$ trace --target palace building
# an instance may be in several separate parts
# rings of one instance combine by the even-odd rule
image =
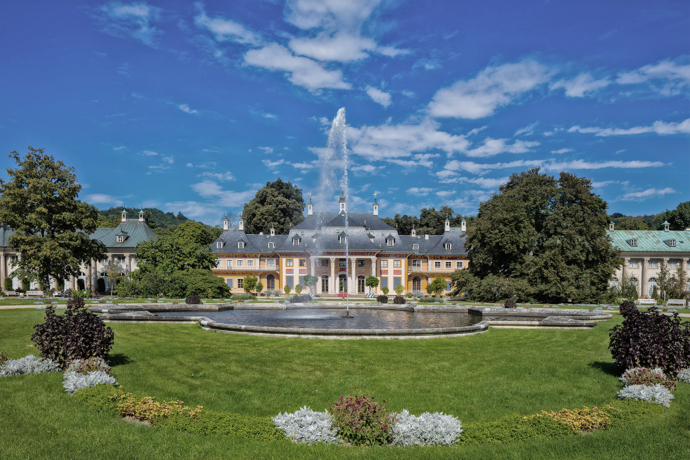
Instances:
[[[315,275],[319,280],[316,286],[316,295],[363,294],[370,293],[364,282],[369,275],[380,279],[376,294],[382,294],[382,288],[387,287],[392,294],[396,286],[402,284],[405,292],[426,292],[426,287],[434,278],[441,277],[446,280],[446,291],[450,291],[450,278],[455,269],[467,269],[468,257],[464,246],[466,227],[465,220],[458,229],[446,221],[444,235],[417,235],[414,228],[410,235],[400,235],[397,230],[384,222],[378,215],[378,204],[375,198],[372,213],[348,212],[345,196],[341,196],[338,202],[338,212],[315,212],[311,199],[307,206],[308,214],[305,220],[291,228],[287,235],[276,235],[273,229],[267,234],[247,234],[244,229],[244,221],[240,218],[238,227],[230,228],[227,218],[224,222],[224,231],[211,247],[217,258],[217,267],[213,270],[216,275],[223,278],[234,293],[243,292],[244,277],[252,275],[258,277],[265,290],[283,290],[286,284],[293,288],[299,284],[306,290],[305,275]]]
[[[611,283],[616,285],[624,276],[630,279],[637,286],[639,298],[650,298],[656,284],[662,264],[667,266],[671,276],[680,268],[690,271],[690,228],[686,228],[685,231],[671,231],[669,222],[664,222],[661,230],[615,230],[612,222],[609,227],[609,232],[614,248],[621,251],[622,266],[618,269]],[[686,290],[690,291],[690,280],[687,280]]]
[[[122,274],[127,274],[137,269],[136,252],[136,246],[139,242],[158,238],[145,222],[143,209],[140,211],[138,220],[131,220],[127,218],[127,212],[123,210],[121,216],[121,222],[114,228],[97,228],[95,232],[89,235],[91,239],[101,241],[107,249],[106,257],[101,260],[91,260],[89,264],[82,264],[82,271],[79,278],[84,280],[85,288],[96,288],[98,278],[103,278],[107,281],[106,270],[110,264],[116,264]],[[15,231],[3,226],[0,229],[0,281],[9,276],[12,280],[14,290],[22,285],[20,280],[13,275],[14,269],[11,262],[21,256],[9,244],[9,238]],[[65,289],[77,289],[77,277],[65,281]],[[56,289],[57,285],[56,280],[51,280],[51,288]],[[34,282],[30,289],[39,289]]]

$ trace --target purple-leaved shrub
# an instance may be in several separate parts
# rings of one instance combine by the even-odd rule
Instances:
[[[384,445],[389,443],[390,437],[390,427],[394,421],[392,415],[385,407],[385,401],[379,403],[370,396],[358,395],[341,397],[339,401],[332,404],[331,414],[333,418],[333,423],[338,429],[338,435],[353,445]]]

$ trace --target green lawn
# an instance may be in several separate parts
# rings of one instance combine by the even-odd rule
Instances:
[[[198,325],[112,323],[115,334],[112,375],[130,392],[165,399],[180,399],[190,406],[253,415],[272,416],[281,411],[293,411],[304,405],[321,411],[344,394],[364,392],[385,400],[392,411],[407,409],[412,413],[442,411],[457,416],[462,422],[491,421],[509,414],[531,415],[544,410],[600,406],[613,399],[621,386],[607,346],[609,328],[622,320],[617,314],[612,321],[602,322],[593,330],[532,330],[492,329],[486,334],[456,338],[420,340],[365,340],[353,341],[269,338],[221,334],[202,330]],[[61,390],[61,373],[1,378],[0,383],[0,458],[451,458],[690,458],[690,385],[679,384],[674,403],[659,416],[627,427],[560,439],[544,439],[518,444],[489,444],[450,448],[365,448],[293,445],[287,442],[257,442],[224,437],[191,435],[162,429],[124,423],[119,419],[91,412]],[[33,324],[42,322],[43,312],[38,310],[0,310],[0,348],[15,359],[37,350],[29,347]]]

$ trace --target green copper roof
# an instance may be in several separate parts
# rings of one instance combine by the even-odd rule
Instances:
[[[648,231],[640,230],[615,230],[607,232],[612,240],[614,248],[624,252],[667,252],[690,253],[690,231],[662,231],[652,230]],[[632,246],[632,240],[636,240],[636,246]],[[672,240],[676,240],[674,247]]]

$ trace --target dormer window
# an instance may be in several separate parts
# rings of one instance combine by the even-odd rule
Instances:
[[[223,247],[223,243],[221,242],[217,242],[217,248],[221,248]]]
[[[120,235],[118,235],[117,238],[117,243],[123,243],[124,241],[124,236]]]
[[[239,249],[243,249],[245,246],[245,242],[238,242],[238,247]]]
[[[293,247],[294,246],[299,246],[301,243],[301,238],[297,237],[294,237],[292,240]]]
[[[676,240],[674,239],[670,239],[669,242],[669,246],[672,247],[676,247]]]
[[[344,236],[339,236],[339,244],[340,242],[342,244],[346,242],[346,237]]]
[[[275,248],[275,243],[271,242],[268,243],[268,248]]]
[[[450,250],[452,248],[452,244],[450,243],[444,243],[444,249]]]
[[[413,250],[417,251],[418,249],[419,251],[419,244],[415,244],[417,243],[413,244]]]
[[[387,246],[394,246],[395,242],[395,239],[391,237],[392,238],[387,238],[386,241]]]
[[[637,239],[632,238],[629,242],[632,247],[637,247]]]

